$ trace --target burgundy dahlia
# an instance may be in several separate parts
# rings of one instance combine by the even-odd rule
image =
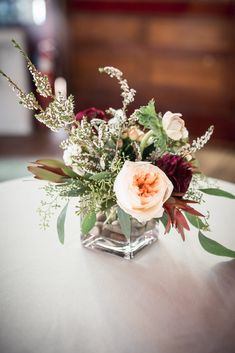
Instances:
[[[165,155],[160,158],[161,159],[156,160],[154,164],[158,166],[160,169],[164,171],[164,172],[171,181],[174,187],[174,192],[181,193],[186,193],[186,190],[187,191],[192,178],[192,171],[190,163],[186,162],[182,157],[177,155],[165,154]]]
[[[89,121],[93,119],[99,119],[107,121],[107,117],[104,111],[101,110],[94,107],[91,107],[77,113],[75,117],[76,122],[77,121],[81,121],[85,115]]]

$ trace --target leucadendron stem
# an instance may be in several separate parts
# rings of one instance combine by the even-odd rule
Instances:
[[[144,136],[140,144],[140,149],[142,155],[143,153],[143,152],[148,142],[149,138],[153,135],[153,131],[151,130],[147,132]]]

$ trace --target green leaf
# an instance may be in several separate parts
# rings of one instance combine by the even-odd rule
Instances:
[[[96,220],[96,213],[93,211],[91,211],[84,217],[82,221],[81,230],[83,234],[88,234],[90,230],[94,227]]]
[[[28,166],[27,169],[33,174],[34,174],[37,179],[47,180],[53,182],[57,183],[61,183],[65,181],[65,177],[62,176],[51,171],[49,171],[45,169],[42,167]]]
[[[216,188],[208,188],[204,189],[201,189],[199,190],[207,194],[211,195],[224,197],[232,199],[235,199],[235,195],[232,194],[226,191]]]
[[[106,171],[95,174],[91,176],[90,177],[91,180],[97,180],[106,179],[110,177],[110,173],[108,172],[104,172]]]
[[[124,235],[128,238],[130,237],[131,233],[131,224],[130,215],[128,214],[119,207],[118,207],[117,211],[120,224],[121,228],[122,231]]]
[[[69,202],[70,201],[68,201],[65,206],[60,213],[57,219],[57,231],[59,239],[62,244],[64,244],[64,227],[66,215],[67,210]]]
[[[146,128],[150,129],[154,129],[158,127],[157,113],[156,112],[155,107],[155,103],[153,99],[147,104],[149,105],[145,106],[140,107],[140,108],[137,113],[138,118],[138,122]]]
[[[164,212],[162,217],[159,219],[162,223],[164,227],[165,228],[166,228],[168,221],[168,216],[166,212]]]
[[[65,166],[64,162],[57,160],[46,159],[42,159],[40,160],[36,160],[35,164],[36,163],[44,166],[46,166],[54,168],[61,168],[65,167]]]
[[[190,214],[186,212],[185,211],[185,215],[188,220],[194,227],[199,229],[208,230],[208,228],[207,224],[204,223],[198,216]]]
[[[85,187],[83,188],[82,188],[74,190],[69,190],[69,191],[64,193],[64,196],[69,197],[77,197],[83,195],[87,189]],[[62,194],[63,196],[63,193]]]
[[[198,238],[199,236],[199,241],[202,247],[208,252],[215,255],[219,256],[223,256],[233,258],[235,258],[235,251],[232,250],[227,248],[215,241],[209,238],[204,235],[199,231]]]
[[[75,178],[79,176],[74,172],[73,171],[70,167],[64,166],[62,169],[63,172],[68,176],[72,178]]]

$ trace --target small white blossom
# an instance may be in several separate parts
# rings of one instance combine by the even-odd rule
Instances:
[[[65,151],[64,150],[63,158],[65,165],[70,166],[72,166],[73,162],[73,157],[77,157],[81,152],[81,147],[78,145],[69,145]]]
[[[81,176],[84,176],[85,172],[83,169],[75,165],[72,165],[72,170],[77,174]]]
[[[125,112],[121,109],[116,110],[111,108],[107,111],[114,116],[108,121],[108,125],[111,131],[119,130],[126,120],[127,118]]]

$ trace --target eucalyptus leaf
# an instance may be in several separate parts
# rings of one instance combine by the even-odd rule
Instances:
[[[81,228],[82,234],[88,234],[90,230],[94,227],[96,220],[96,213],[93,211],[92,211],[85,215],[85,216],[82,221]]]
[[[68,201],[65,206],[60,213],[57,219],[57,231],[59,239],[62,244],[64,244],[64,227],[66,215],[69,202],[70,201]]]
[[[124,235],[128,238],[130,238],[131,232],[131,224],[130,215],[128,214],[119,207],[118,207],[117,211],[120,224],[121,229]]]
[[[166,212],[164,212],[162,217],[159,219],[162,223],[165,228],[166,228],[168,221],[168,216]]]
[[[190,214],[186,212],[185,211],[185,215],[189,222],[196,228],[206,230],[208,227],[198,216]]]
[[[210,195],[219,196],[228,198],[233,199],[235,199],[235,195],[232,194],[226,191],[216,188],[207,188],[203,189],[200,189],[200,191]]]
[[[209,238],[204,235],[199,231],[198,238],[199,236],[199,241],[202,247],[208,252],[215,255],[219,256],[223,256],[233,258],[235,258],[235,251],[232,250],[225,247],[216,241]]]

